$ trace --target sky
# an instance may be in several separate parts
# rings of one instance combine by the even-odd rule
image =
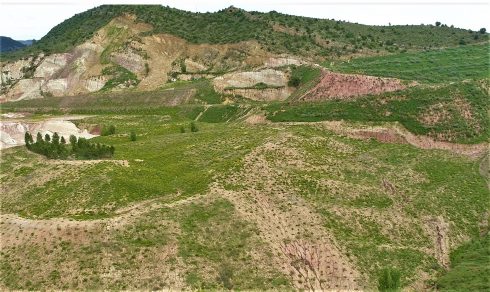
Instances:
[[[486,0],[412,0],[313,0],[300,1],[296,0],[244,0],[226,1],[218,0],[214,1],[184,0],[151,0],[147,1],[127,0],[26,0],[0,0],[0,35],[11,37],[18,40],[39,39],[46,34],[56,25],[75,14],[103,4],[160,4],[195,12],[213,12],[228,7],[232,5],[247,10],[266,12],[274,10],[282,13],[312,17],[334,19],[373,25],[422,24],[434,24],[437,20],[444,24],[468,29],[477,30],[483,27],[490,28],[490,20],[489,15],[490,1]]]

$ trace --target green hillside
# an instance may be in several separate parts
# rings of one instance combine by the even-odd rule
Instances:
[[[233,43],[249,40],[256,40],[268,50],[280,53],[290,53],[298,55],[324,57],[336,57],[357,52],[372,53],[393,52],[452,46],[464,43],[468,44],[488,40],[488,35],[473,31],[445,26],[423,25],[389,26],[371,26],[339,21],[286,15],[272,11],[268,13],[250,12],[231,7],[214,13],[195,13],[162,6],[146,5],[103,5],[76,15],[54,27],[50,32],[34,45],[20,51],[2,55],[3,59],[15,59],[29,54],[43,51],[49,53],[66,51],[90,38],[95,32],[115,17],[125,13],[135,14],[139,21],[153,25],[154,29],[151,33],[166,33],[178,36],[193,43],[210,43],[214,44]]]
[[[488,42],[483,44],[463,46],[448,49],[419,52],[397,54],[388,56],[357,58],[350,61],[331,64],[325,63],[326,66],[333,70],[349,73],[365,74],[369,75],[400,78],[406,80],[414,80],[424,82],[441,82],[456,81],[468,79],[480,79],[490,77],[490,54]]]

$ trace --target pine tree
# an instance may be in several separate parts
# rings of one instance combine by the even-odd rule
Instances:
[[[66,140],[65,140],[64,136],[61,136],[60,142],[63,146],[64,145],[66,144]]]
[[[45,140],[46,142],[50,142],[51,139],[49,134],[47,132],[45,135]]]
[[[43,140],[42,134],[39,132],[38,131],[36,138],[36,142],[41,144],[41,143],[45,142]]]
[[[59,145],[60,141],[60,138],[58,133],[56,131],[53,135],[52,139],[52,143],[55,145]]]

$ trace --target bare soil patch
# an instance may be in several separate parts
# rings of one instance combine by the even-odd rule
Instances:
[[[324,70],[320,81],[316,86],[301,97],[300,100],[307,101],[313,101],[337,99],[351,99],[359,96],[371,94],[380,94],[386,92],[398,91],[407,88],[400,80],[392,78],[385,78],[363,75],[337,73]]]

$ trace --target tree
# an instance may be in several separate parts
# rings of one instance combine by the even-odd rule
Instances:
[[[61,136],[60,142],[63,146],[64,145],[66,144],[66,140],[65,140],[64,136]]]
[[[191,122],[190,126],[191,132],[195,132],[199,131],[196,124],[194,123],[196,122]]]
[[[441,25],[441,22],[438,21],[434,24],[438,27]]]
[[[480,28],[479,33],[481,34],[485,34],[486,32],[486,28]]]
[[[31,144],[33,141],[32,135],[28,132],[26,132],[25,135],[25,144],[28,149],[30,149],[31,145]]]
[[[51,139],[49,134],[47,132],[45,135],[45,140],[46,142],[50,142]]]
[[[39,143],[43,143],[43,141],[42,134],[39,132],[38,131],[36,138],[36,142]]]
[[[137,137],[135,132],[133,129],[130,133],[130,140],[132,141],[136,141]]]
[[[391,269],[384,269],[378,280],[378,287],[379,291],[384,292],[389,292],[400,291],[400,274],[397,270]]]
[[[56,131],[53,135],[52,139],[52,143],[55,145],[59,145],[60,143],[60,138],[58,133]]]
[[[300,85],[301,81],[300,77],[294,76],[293,77],[292,76],[288,82],[288,86],[293,87],[298,87]]]
[[[73,135],[70,135],[69,137],[69,141],[72,147],[75,147],[77,143],[77,137]]]

